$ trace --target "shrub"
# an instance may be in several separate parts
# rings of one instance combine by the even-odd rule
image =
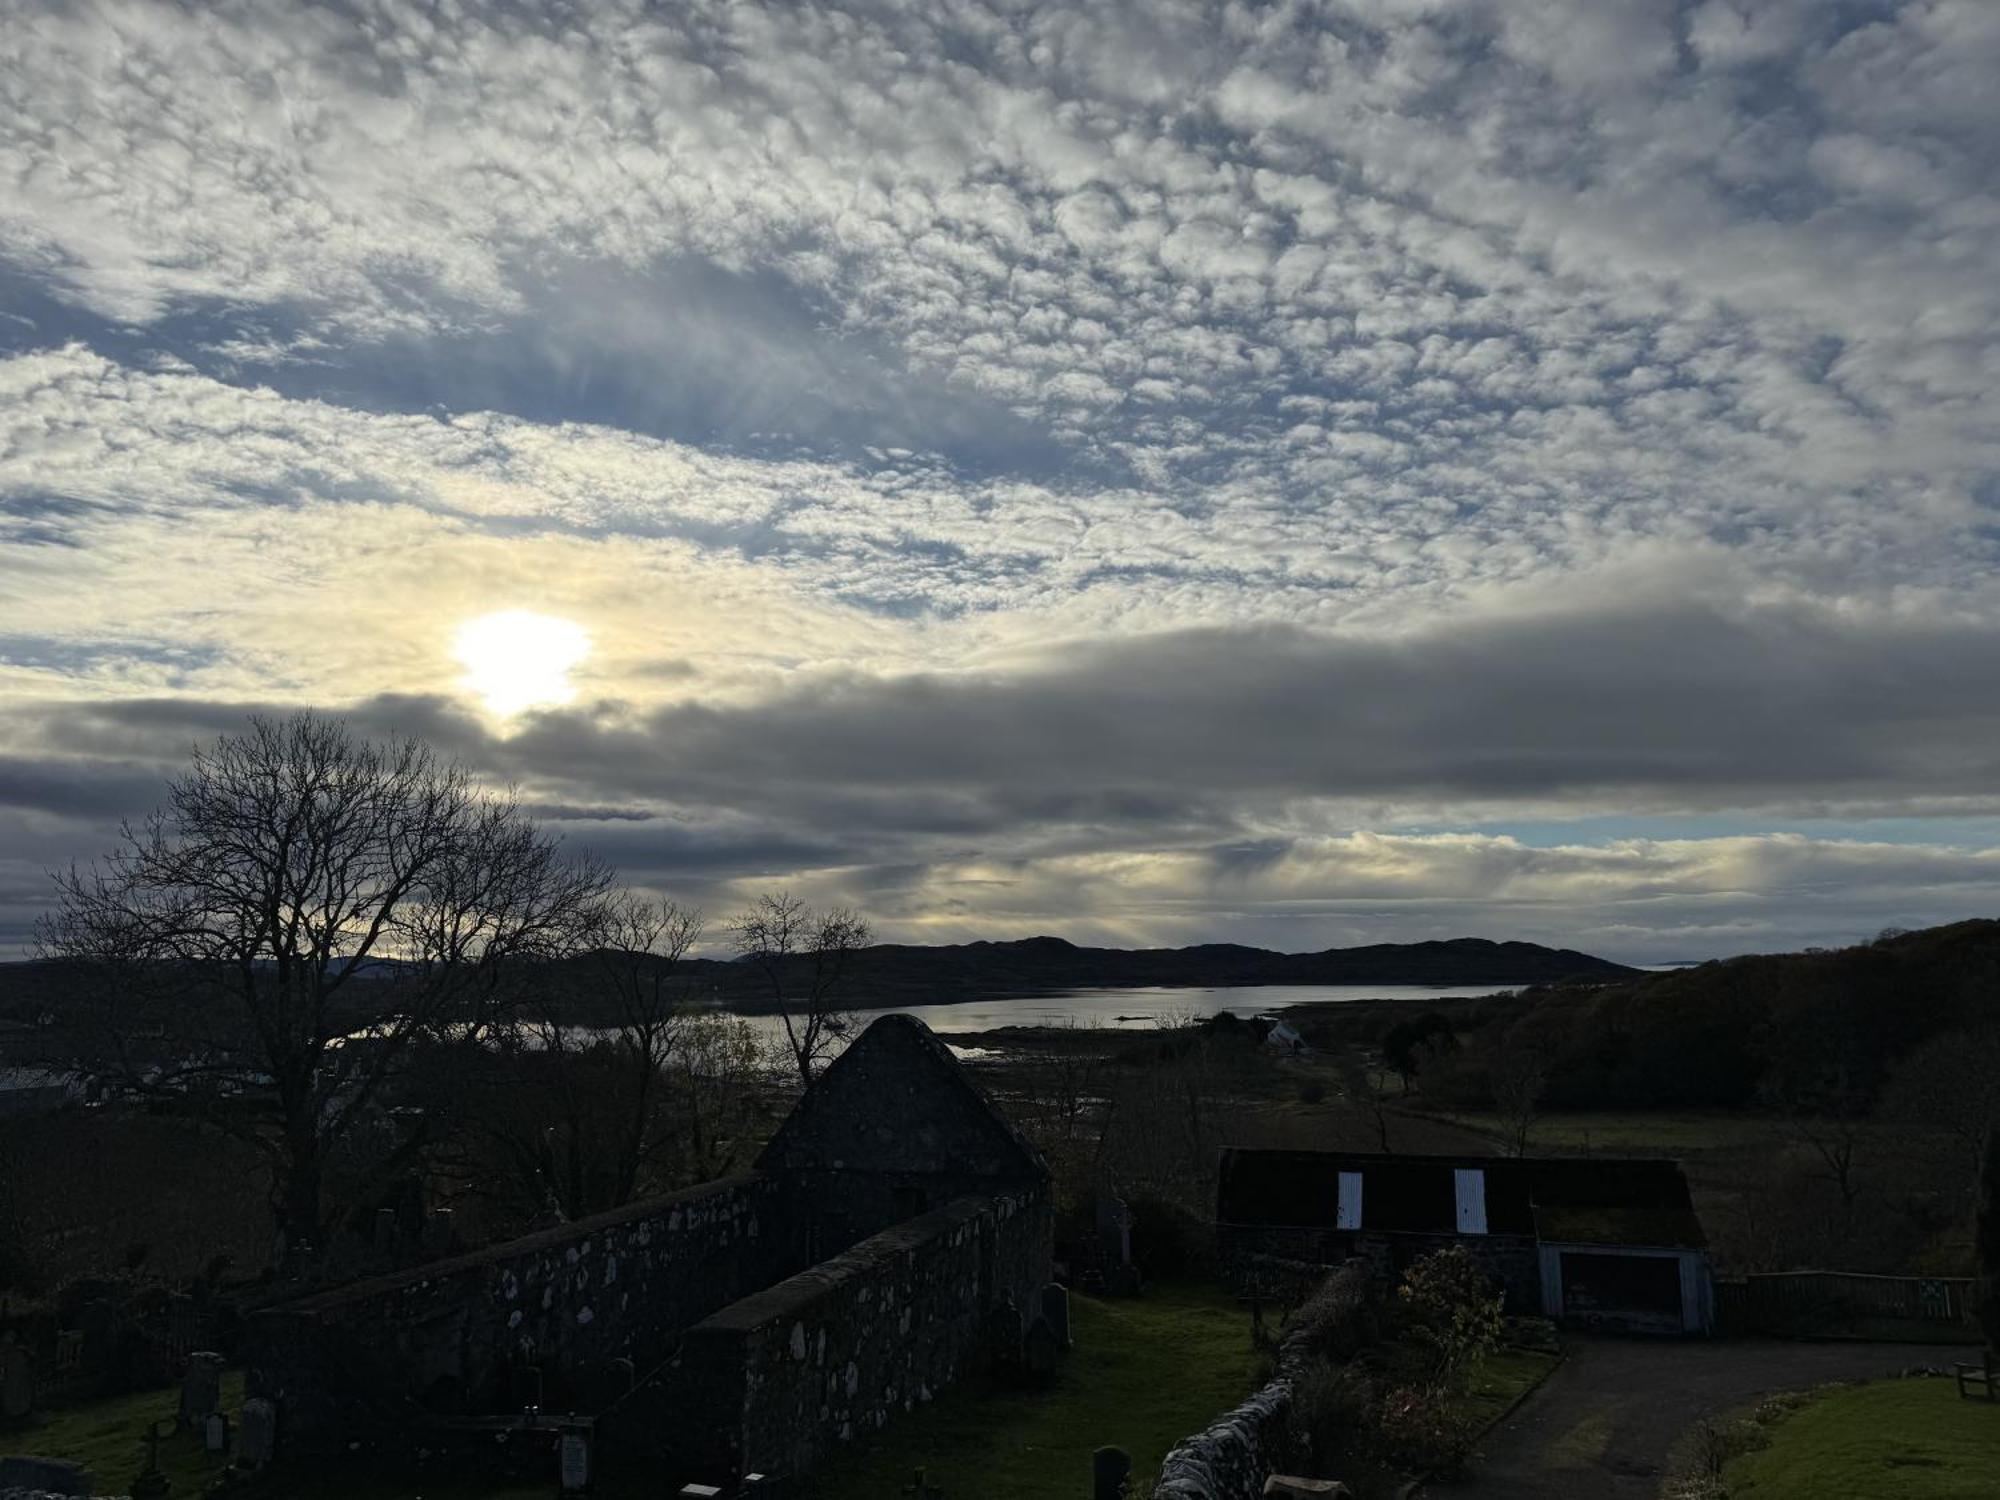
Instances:
[[[1450,1474],[1463,1466],[1476,1435],[1476,1425],[1463,1415],[1455,1416],[1438,1391],[1415,1386],[1399,1386],[1386,1392],[1376,1424],[1387,1457],[1402,1468]]]
[[[1352,1261],[1323,1280],[1310,1298],[1286,1318],[1282,1338],[1299,1342],[1303,1354],[1313,1357],[1347,1359],[1374,1342],[1380,1334],[1373,1298],[1373,1281],[1365,1262]]]
[[[1411,1341],[1423,1352],[1422,1377],[1428,1388],[1437,1393],[1456,1389],[1499,1340],[1503,1325],[1503,1296],[1464,1246],[1453,1246],[1425,1256],[1410,1267],[1397,1293]]]
[[[1366,1376],[1352,1367],[1316,1358],[1304,1361],[1293,1377],[1287,1436],[1290,1448],[1303,1467],[1316,1472],[1329,1471],[1356,1436],[1367,1432],[1371,1424],[1372,1388]]]

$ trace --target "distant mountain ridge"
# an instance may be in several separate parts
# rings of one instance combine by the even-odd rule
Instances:
[[[1069,989],[1174,986],[1250,987],[1272,985],[1492,986],[1496,989],[1571,982],[1606,983],[1634,978],[1638,970],[1580,952],[1526,943],[1467,938],[1289,953],[1233,944],[1205,944],[1179,948],[1122,949],[1079,946],[1054,936],[943,945],[881,944],[856,953],[846,994],[857,1006],[1020,997]],[[751,976],[739,963],[701,959],[686,966],[689,978],[714,988],[719,997],[747,1009],[757,1002]]]
[[[1023,939],[942,945],[880,944],[854,954],[844,991],[847,1003],[860,1007],[1016,998],[1080,988],[1324,985],[1428,986],[1490,986],[1496,990],[1565,983],[1610,983],[1640,978],[1641,971],[1573,950],[1469,938],[1288,953],[1234,944],[1203,944],[1180,948],[1126,949],[1084,947],[1050,935]],[[695,994],[745,1012],[771,1008],[765,978],[742,961],[696,957],[682,961],[676,975]],[[30,962],[0,966],[0,1018],[26,1019],[40,1008],[39,991],[57,978],[50,966]],[[372,960],[364,977],[394,978],[398,966],[394,960]],[[806,980],[807,961],[795,963],[799,982]]]

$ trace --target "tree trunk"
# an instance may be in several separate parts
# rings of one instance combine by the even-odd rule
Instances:
[[[1981,1169],[1979,1205],[1975,1223],[1980,1297],[1980,1317],[1986,1345],[1986,1367],[1989,1373],[2000,1367],[2000,1126],[1996,1126],[1988,1135]]]
[[[289,1148],[279,1205],[280,1227],[283,1233],[287,1260],[295,1268],[321,1247],[322,1173],[315,1145],[302,1146],[293,1141]]]

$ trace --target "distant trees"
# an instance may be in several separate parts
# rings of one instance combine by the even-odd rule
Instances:
[[[276,1221],[293,1248],[319,1242],[329,1222],[324,1182],[334,1152],[381,1103],[385,1089],[412,1052],[427,1042],[480,1035],[504,1014],[524,968],[578,952],[600,926],[611,875],[595,862],[570,856],[532,825],[512,800],[476,790],[467,772],[412,739],[366,742],[335,721],[308,713],[263,720],[196,753],[186,773],[169,782],[165,808],[122,834],[120,847],[100,864],[59,875],[56,905],[38,928],[40,953],[65,965],[75,979],[56,1019],[63,1064],[122,1090],[186,1110],[255,1145],[270,1164]],[[392,1173],[414,1160],[426,1134],[420,1123],[377,1166]]]
[[[689,1163],[709,1160],[717,1131],[696,1075],[719,1062],[712,1033],[740,1024],[692,1009],[679,970],[703,930],[701,914],[668,900],[654,901],[623,891],[601,902],[587,934],[587,953],[545,970],[536,1000],[497,1025],[479,1056],[462,1064],[477,1080],[447,1163],[454,1175],[523,1211],[570,1220],[622,1206],[644,1192],[712,1175]]]
[[[1382,1046],[1384,1062],[1400,1077],[1404,1093],[1409,1091],[1412,1080],[1435,1061],[1457,1050],[1457,1037],[1449,1019],[1439,1011],[1432,1010],[1393,1025],[1384,1036]]]
[[[1944,1134],[1957,1149],[1962,1168],[1977,1172],[1991,1127],[2000,1119],[2000,1025],[1986,1025],[1943,1032],[1919,1044],[1894,1065],[1883,1093],[1883,1112],[1890,1118],[1928,1127]]]
[[[756,971],[781,1017],[790,1058],[804,1087],[810,1088],[823,1064],[852,1036],[856,1020],[845,1007],[857,953],[872,941],[869,924],[851,909],[840,907],[819,911],[787,893],[766,893],[729,924],[741,960]]]

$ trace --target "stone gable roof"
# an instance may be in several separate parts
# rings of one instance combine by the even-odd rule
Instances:
[[[820,1076],[760,1155],[756,1166],[765,1171],[850,1170],[925,1175],[946,1166],[953,1174],[1022,1183],[1046,1181],[1047,1167],[1040,1155],[929,1028],[911,1015],[893,1014],[878,1018]]]

